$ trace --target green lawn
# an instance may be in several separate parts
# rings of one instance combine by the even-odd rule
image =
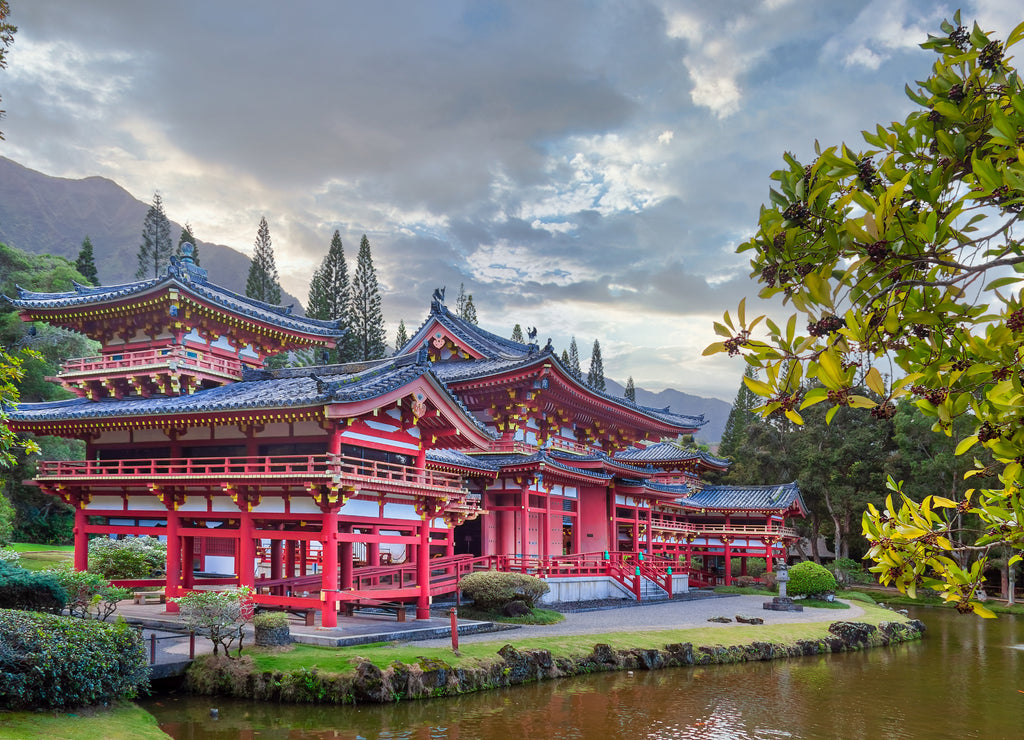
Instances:
[[[155,718],[139,706],[126,702],[110,708],[86,708],[69,713],[39,712],[18,712],[0,711],[0,740],[33,740],[38,738],[48,740],[167,740],[168,736],[159,729]]]
[[[8,549],[14,550],[22,554],[18,565],[28,570],[37,571],[56,567],[65,562],[70,562],[73,558],[73,546],[45,545],[29,543],[13,543],[8,545]]]

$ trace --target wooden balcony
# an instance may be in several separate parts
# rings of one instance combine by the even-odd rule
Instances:
[[[180,346],[176,346],[66,360],[56,377],[63,381],[100,374],[105,375],[121,372],[141,372],[165,370],[200,373],[234,379],[240,378],[242,373],[242,363],[236,359],[213,356]]]
[[[221,485],[282,487],[296,490],[323,485],[386,493],[466,500],[468,493],[459,475],[382,462],[324,454],[314,455],[116,460],[42,461],[35,479],[40,485],[61,484],[83,485],[112,484],[145,489],[149,484],[213,488]]]
[[[693,534],[700,536],[719,536],[754,537],[775,536],[787,539],[795,539],[799,537],[795,529],[776,525],[733,525],[680,522],[655,518],[651,521],[654,532]]]

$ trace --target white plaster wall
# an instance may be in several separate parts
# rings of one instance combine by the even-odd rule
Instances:
[[[560,578],[545,579],[551,590],[541,599],[542,603],[554,603],[568,601],[582,601],[615,598],[634,600],[634,595],[613,579],[606,576],[596,577]]]

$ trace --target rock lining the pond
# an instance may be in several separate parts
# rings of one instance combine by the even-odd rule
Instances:
[[[200,657],[189,671],[186,684],[191,692],[232,696],[262,701],[333,704],[376,703],[456,695],[588,673],[627,670],[654,670],[677,666],[701,666],[758,661],[860,650],[919,639],[926,628],[918,619],[873,625],[859,622],[834,622],[828,628],[829,636],[816,640],[800,640],[788,645],[759,641],[727,647],[720,645],[667,644],[659,649],[615,649],[605,643],[596,643],[589,654],[575,658],[555,657],[547,650],[519,650],[509,643],[501,648],[492,662],[459,668],[437,658],[422,658],[412,665],[393,661],[386,669],[362,659],[352,674],[328,674],[309,667],[288,671],[258,671],[248,656],[233,660],[210,656]]]

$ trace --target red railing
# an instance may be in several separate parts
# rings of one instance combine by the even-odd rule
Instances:
[[[759,525],[737,525],[697,524],[654,518],[652,522],[652,528],[657,530],[698,534],[719,534],[759,536],[772,535],[784,537],[798,537],[795,529],[784,527],[774,524],[765,526]]]
[[[40,480],[81,479],[107,480],[118,479],[137,480],[142,482],[163,481],[204,481],[231,482],[235,477],[245,480],[262,479],[293,479],[305,482],[323,479],[338,483],[365,483],[371,486],[384,484],[415,488],[419,493],[430,492],[449,494],[464,492],[462,478],[455,474],[375,461],[325,454],[321,455],[263,456],[119,460],[42,461],[36,478]]]
[[[594,447],[555,438],[551,438],[543,445],[537,445],[518,440],[507,441],[499,439],[493,442],[488,450],[493,453],[516,454],[532,454],[541,449],[553,449],[583,455],[591,455],[598,451]]]
[[[136,370],[157,367],[167,367],[174,363],[178,369],[192,369],[230,377],[241,377],[242,363],[236,359],[213,356],[200,352],[181,347],[144,350],[71,359],[64,362],[58,374],[57,378],[67,378],[74,375],[91,374],[116,370]]]

